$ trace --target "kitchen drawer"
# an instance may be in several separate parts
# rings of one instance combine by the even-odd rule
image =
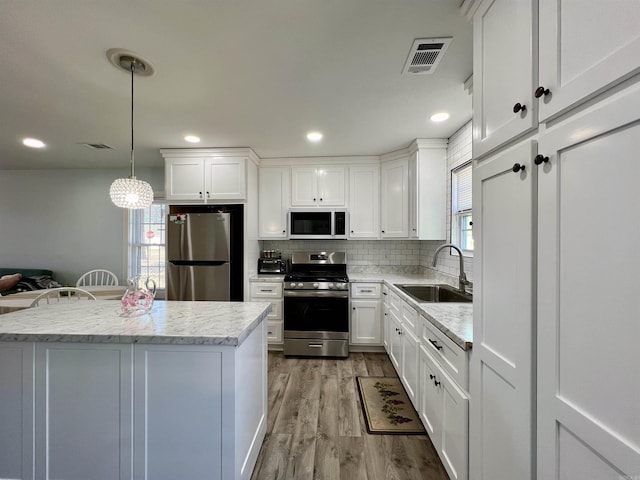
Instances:
[[[420,321],[422,325],[421,340],[425,347],[433,357],[463,390],[468,391],[468,363],[467,352],[461,348],[451,340],[427,319],[423,316],[420,316]]]
[[[419,321],[420,317],[417,311],[408,303],[403,301],[402,304],[402,319],[407,328],[411,329],[418,337],[420,334],[420,330],[418,326]]]
[[[268,343],[273,344],[283,344],[283,320],[268,320],[267,333],[267,337]]]
[[[351,299],[376,299],[380,298],[382,284],[378,283],[351,283]]]
[[[252,282],[250,286],[250,296],[258,298],[282,298],[283,294],[283,282]]]
[[[389,301],[391,310],[395,311],[398,318],[402,317],[402,307],[404,303],[400,296],[393,291],[389,289],[389,295],[390,299]]]

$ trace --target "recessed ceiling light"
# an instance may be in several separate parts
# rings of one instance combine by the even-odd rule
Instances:
[[[184,138],[184,140],[190,143],[198,143],[200,142],[200,138],[194,135],[186,135]]]
[[[43,148],[45,147],[45,143],[40,140],[32,138],[24,138],[22,142],[24,145],[33,148]]]
[[[431,121],[435,122],[439,122],[446,121],[450,116],[448,113],[444,112],[440,112],[435,114],[430,117]]]
[[[307,135],[307,139],[311,142],[317,143],[318,142],[322,140],[323,136],[323,134],[319,132],[315,131],[313,132],[309,132]]]

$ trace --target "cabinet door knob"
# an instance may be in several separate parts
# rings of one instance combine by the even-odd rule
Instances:
[[[435,375],[431,374],[429,376],[431,380],[435,379]]]
[[[316,200],[315,196],[313,199],[314,203]]]
[[[285,234],[286,232],[286,230],[283,230],[282,233]]]
[[[354,233],[354,230],[351,230],[351,233]]]
[[[202,191],[199,191],[199,198],[203,198],[203,196]]]
[[[516,113],[520,112],[521,110],[522,112],[526,111],[526,105],[520,104],[521,103],[516,103],[513,107],[513,112]]]
[[[434,384],[436,387],[442,383],[436,380],[434,380]]]
[[[383,230],[380,232],[385,233],[385,231]]]
[[[540,98],[540,97],[548,95],[550,92],[550,90],[542,86],[540,86],[535,90],[534,94],[535,98]]]
[[[321,203],[323,200],[323,198],[320,198]]]
[[[356,307],[352,307],[352,308],[355,312],[356,308]]]
[[[534,161],[535,165],[539,165],[543,163],[547,163],[549,161],[549,157],[545,156],[541,155],[543,154],[539,154],[534,157]]]
[[[520,171],[524,171],[525,169],[525,165],[522,165],[518,163],[515,163],[512,168],[512,170],[514,173],[518,173]]]

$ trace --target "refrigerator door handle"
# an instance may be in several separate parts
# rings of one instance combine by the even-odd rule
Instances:
[[[182,260],[169,260],[169,264],[170,263],[177,266],[218,266],[232,263],[229,261],[204,261]]]

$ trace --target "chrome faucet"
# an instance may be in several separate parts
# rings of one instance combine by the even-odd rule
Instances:
[[[458,252],[460,264],[459,268],[460,272],[459,277],[459,290],[463,293],[465,293],[465,285],[473,286],[473,283],[467,279],[464,271],[463,260],[463,256],[461,250],[456,245],[450,244],[443,244],[438,247],[435,252],[433,257],[432,266],[436,268],[437,259],[439,252],[443,249],[448,247],[454,249]]]

